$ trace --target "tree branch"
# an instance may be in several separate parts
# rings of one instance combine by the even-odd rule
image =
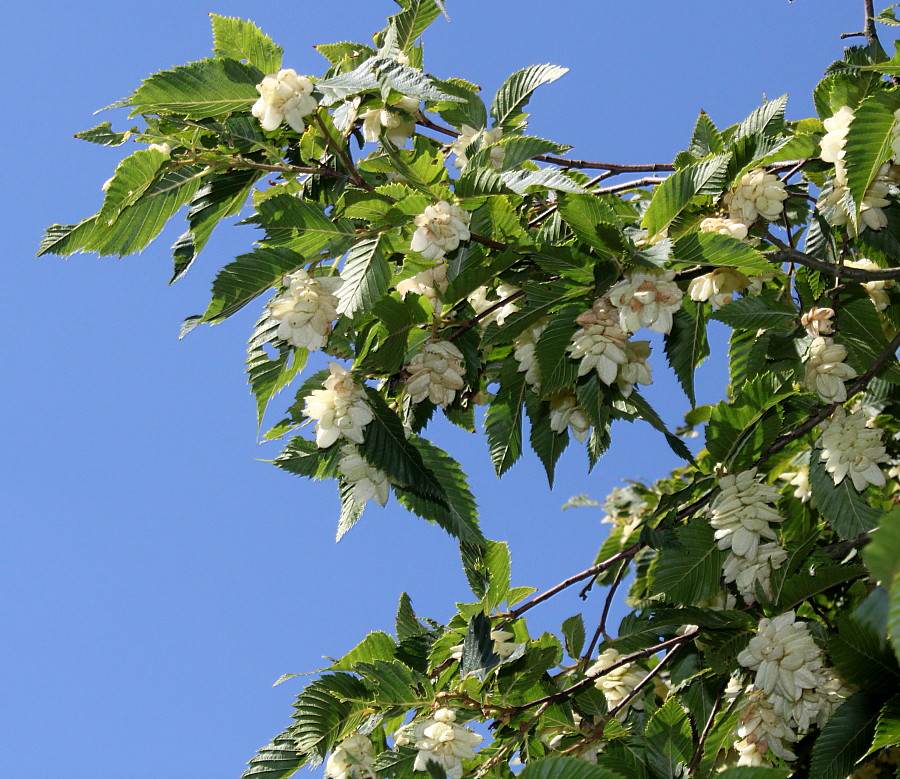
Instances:
[[[536,155],[530,159],[557,165],[564,168],[585,169],[594,169],[607,171],[614,175],[625,173],[648,172],[671,172],[675,170],[674,164],[668,163],[632,164],[623,164],[596,162],[583,160],[574,160],[548,155]]]
[[[653,177],[644,177],[639,179],[622,183],[608,187],[591,190],[594,195],[615,193],[641,187],[659,184],[666,180],[665,178]]]
[[[769,232],[766,237],[771,242],[779,247],[778,251],[763,252],[764,256],[775,262],[794,262],[833,277],[849,279],[860,283],[885,280],[900,280],[900,268],[893,268],[874,271],[828,263],[792,248]]]
[[[616,593],[623,579],[628,566],[628,558],[622,561],[606,597],[599,624],[587,648],[584,652],[581,659],[584,664],[590,658],[598,642],[601,635],[607,638],[606,626],[612,603]]]
[[[463,324],[446,339],[449,341],[453,341],[471,328],[476,324],[488,316],[508,303],[524,295],[524,290],[519,290],[504,298],[498,301],[474,317]]]

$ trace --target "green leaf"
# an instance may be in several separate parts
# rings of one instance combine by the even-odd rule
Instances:
[[[845,478],[839,485],[835,485],[832,476],[825,470],[825,466],[820,457],[820,449],[814,449],[810,459],[810,482],[813,498],[818,509],[834,531],[843,538],[852,538],[877,526],[882,512],[868,505],[855,489],[850,478]]]
[[[401,12],[388,18],[396,32],[396,44],[399,52],[406,52],[437,17],[440,13],[440,9],[434,0],[411,0]]]
[[[340,541],[343,537],[359,520],[364,512],[366,502],[358,503],[354,496],[355,489],[353,485],[341,479],[339,481],[339,492],[341,503],[341,508],[335,540]]]
[[[844,146],[847,181],[858,214],[866,192],[882,164],[892,157],[891,143],[893,137],[894,113],[900,106],[900,95],[895,91],[882,90],[875,93],[865,99],[856,110]]]
[[[510,587],[510,577],[511,569],[509,549],[506,543],[486,540],[485,545],[484,560],[489,576],[489,584],[485,599],[485,611],[490,613],[506,600]]]
[[[498,477],[503,475],[519,458],[522,452],[522,420],[525,397],[528,390],[524,373],[518,371],[518,364],[515,359],[511,358],[504,361],[498,380],[499,389],[488,407],[485,419],[485,428],[493,464]]]
[[[541,393],[544,398],[575,383],[578,373],[578,363],[567,353],[567,348],[579,326],[575,320],[577,311],[566,309],[548,323],[535,345],[535,355],[540,369],[541,385]]]
[[[249,170],[232,170],[211,177],[199,188],[191,200],[188,215],[189,231],[180,237],[173,247],[174,269],[170,284],[182,278],[207,242],[213,230],[222,219],[238,213],[246,202],[257,180],[263,175],[263,171]]]
[[[586,190],[567,175],[562,169],[548,166],[537,170],[512,170],[501,172],[500,177],[507,186],[514,192],[521,195],[527,194],[531,188],[535,186],[539,190],[548,189],[566,193],[585,194]]]
[[[384,257],[380,245],[385,233],[380,233],[374,236],[363,238],[352,246],[347,255],[341,274],[343,282],[337,293],[340,302],[337,308],[338,314],[353,317],[361,313],[368,313],[379,299],[385,295],[389,288],[391,279],[391,269]]]
[[[258,69],[230,59],[207,59],[151,75],[123,104],[133,108],[131,115],[144,114],[177,114],[193,119],[217,117],[238,111],[248,110],[259,96],[256,87],[264,74]]]
[[[886,641],[871,624],[858,620],[850,615],[839,619],[837,623],[838,633],[830,637],[828,644],[828,653],[832,662],[847,682],[860,687],[872,687],[876,689],[884,685],[900,681],[900,669]]]
[[[687,714],[676,699],[672,697],[654,713],[647,725],[645,736],[647,745],[648,761],[655,774],[663,779],[675,779],[682,776],[682,768],[691,758],[693,750],[690,722]]]
[[[284,450],[272,463],[277,467],[299,476],[304,476],[318,480],[329,478],[337,478],[339,474],[338,466],[342,456],[340,442],[325,449],[318,448],[314,441],[309,441],[299,436],[290,440]]]
[[[852,771],[854,765],[865,753],[872,739],[881,708],[879,700],[861,691],[848,698],[836,711],[824,726],[813,747],[810,769],[810,775],[820,779],[845,779]]]
[[[540,401],[534,393],[527,393],[525,407],[531,425],[530,440],[532,448],[544,466],[551,488],[553,484],[556,463],[569,442],[569,436],[567,430],[557,434],[550,427],[550,416],[549,403]]]
[[[359,447],[360,455],[371,465],[387,474],[393,484],[400,487],[407,487],[415,493],[443,500],[443,491],[432,472],[426,467],[419,449],[407,440],[401,420],[376,390],[367,386],[365,389],[374,418],[366,427],[364,442]]]
[[[78,252],[85,251],[84,247],[91,242],[94,232],[97,228],[97,219],[96,214],[76,224],[64,225],[54,224],[47,228],[41,240],[37,254],[38,257],[48,254],[67,256]]]
[[[433,700],[434,692],[425,676],[412,670],[396,659],[390,662],[379,660],[372,663],[358,663],[356,669],[375,689],[375,698],[382,707],[401,706],[409,708],[415,707],[426,701]]]
[[[495,127],[501,127],[505,130],[514,130],[523,125],[527,115],[522,110],[528,103],[534,91],[541,85],[552,83],[568,72],[568,68],[547,64],[530,66],[514,73],[503,84],[495,95],[490,111],[495,120]]]
[[[653,593],[664,596],[668,602],[690,605],[716,595],[722,588],[721,575],[726,553],[717,548],[713,529],[705,519],[696,519],[679,529],[677,535],[679,546],[675,548],[665,548],[661,551],[654,568],[652,587]]]
[[[282,277],[295,271],[303,266],[306,262],[303,256],[289,249],[280,248],[259,248],[249,254],[240,255],[219,272],[212,286],[212,299],[201,321],[211,323],[221,322],[235,313],[247,304],[268,290],[281,284]]]
[[[296,703],[294,716],[295,724],[291,729],[297,751],[307,754],[316,764],[322,761],[338,738],[345,720],[355,708],[352,704],[339,700],[331,692],[329,687],[338,684],[351,690],[362,699],[370,696],[365,686],[356,678],[343,673],[326,675],[311,684],[299,695]]]
[[[858,565],[826,565],[816,567],[813,574],[802,572],[789,577],[783,583],[778,604],[778,613],[789,610],[815,595],[838,585],[866,575],[865,567]]]
[[[625,775],[589,763],[584,760],[570,757],[558,757],[554,756],[528,763],[524,770],[518,776],[522,779],[625,779]]]
[[[464,542],[480,547],[485,542],[479,528],[477,506],[460,465],[444,451],[425,439],[415,436],[412,440],[414,450],[419,456],[423,465],[422,477],[428,479],[422,483],[429,486],[428,492],[410,485],[408,489],[394,488],[399,500],[408,508],[424,519],[435,522],[447,532]],[[436,493],[431,492],[431,485],[438,487]]]
[[[400,598],[395,623],[395,628],[398,638],[401,642],[405,639],[420,635],[426,632],[426,628],[420,623],[413,609],[410,596],[406,592],[402,592]]]
[[[586,633],[582,615],[578,614],[565,620],[562,625],[562,633],[564,637],[566,649],[570,657],[574,659],[579,659],[586,639]]]
[[[642,227],[647,229],[651,238],[658,238],[691,201],[698,194],[717,194],[725,184],[725,174],[731,154],[722,154],[676,171],[656,187],[650,204],[643,218]]]
[[[765,137],[776,137],[785,131],[784,116],[788,95],[786,94],[774,100],[765,102],[762,106],[755,109],[744,121],[737,125],[731,138],[732,141],[751,136],[758,133]]]
[[[268,404],[274,396],[290,383],[305,366],[308,354],[307,350],[295,348],[285,343],[278,344],[278,357],[271,358],[264,347],[274,339],[277,326],[265,314],[249,340],[246,370],[251,390],[256,398],[258,429],[261,425]]]
[[[727,235],[709,232],[699,232],[686,235],[675,241],[673,252],[675,261],[685,266],[699,265],[717,267],[734,267],[741,271],[751,275],[769,272],[776,269],[764,256],[744,242]]]
[[[289,729],[276,737],[268,744],[258,750],[256,755],[249,761],[248,767],[241,776],[241,779],[287,779],[296,773],[306,761],[302,753],[295,750],[295,741]]]
[[[108,146],[121,146],[135,132],[131,130],[120,133],[113,131],[111,123],[108,120],[93,128],[76,133],[73,137],[93,143]]]
[[[641,419],[663,434],[672,451],[679,457],[693,463],[694,459],[692,454],[682,440],[669,431],[657,413],[637,391],[633,391],[627,398],[621,396],[613,402],[619,416],[631,420],[632,417]]]
[[[264,74],[275,74],[281,68],[283,49],[276,44],[251,21],[211,14],[214,44],[213,51],[216,57],[244,61],[257,68]]]
[[[885,587],[890,586],[900,568],[900,556],[896,553],[900,546],[900,505],[896,505],[881,518],[879,529],[877,533],[872,534],[870,542],[862,548],[862,556],[874,580],[881,582]]]
[[[364,61],[352,71],[316,82],[316,89],[322,96],[319,105],[330,106],[356,94],[371,92],[380,92],[385,96],[391,89],[404,95],[421,100],[458,102],[464,99],[446,93],[435,85],[430,78],[415,68],[404,65],[389,57],[375,56]]]
[[[485,347],[499,343],[508,343],[545,316],[560,308],[572,299],[584,296],[587,290],[584,286],[574,286],[564,279],[541,283],[526,283],[523,287],[525,294],[524,303],[520,304],[520,311],[507,318],[502,329],[493,323],[486,329],[481,344]]]
[[[347,247],[358,237],[353,223],[345,219],[333,219],[326,215],[321,205],[286,194],[279,194],[265,199],[258,204],[256,214],[246,221],[262,225],[266,231],[265,242],[270,245],[288,247],[310,259],[318,259],[322,253],[343,254]]]
[[[739,298],[727,304],[712,314],[712,318],[725,323],[730,327],[756,331],[791,324],[799,319],[799,314],[794,307],[783,302],[773,293]]]
[[[465,677],[471,674],[475,675],[479,680],[483,681],[489,672],[499,664],[500,658],[494,651],[494,643],[491,637],[491,620],[482,612],[477,612],[469,621],[463,643],[462,654],[459,667],[460,676]]]
[[[505,153],[500,169],[504,171],[518,168],[522,163],[539,155],[553,154],[557,155],[565,153],[570,147],[537,137],[512,135],[502,139],[501,144]]]
[[[393,639],[386,633],[380,631],[376,631],[369,634],[355,647],[327,670],[351,671],[356,664],[361,662],[372,663],[378,660],[392,660],[396,652],[396,645]]]
[[[707,337],[705,313],[702,306],[686,299],[681,309],[674,313],[672,330],[664,337],[665,351],[668,361],[693,407],[696,403],[694,384],[694,371],[710,353]]]
[[[688,151],[695,157],[704,158],[712,155],[721,154],[724,150],[724,145],[722,137],[715,125],[705,112],[701,111],[696,122]]]
[[[610,247],[598,231],[598,225],[615,225],[617,218],[615,212],[596,196],[587,194],[583,195],[566,195],[560,198],[559,211],[560,215],[573,231],[578,239],[592,247],[601,251],[604,256],[611,256]]]
[[[867,754],[870,755],[882,748],[900,745],[900,694],[890,699],[884,706],[879,716],[872,745]]]
[[[716,779],[787,779],[792,773],[791,769],[784,768],[764,767],[753,767],[744,766],[730,768],[720,773],[716,773]]]
[[[880,318],[871,300],[867,297],[848,301],[841,306],[841,319],[840,323],[841,341],[848,349],[848,362],[861,374],[885,351],[888,345],[884,335]],[[884,367],[880,369],[876,375],[893,384],[900,384],[900,367],[895,359],[888,360]]]

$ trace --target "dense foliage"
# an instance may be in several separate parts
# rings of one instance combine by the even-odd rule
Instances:
[[[473,596],[446,625],[416,616],[408,595],[401,595],[394,637],[376,631],[321,673],[298,696],[292,725],[254,756],[244,776],[273,779],[322,762],[329,778],[509,776],[520,769],[527,779],[708,776],[836,779],[893,774],[900,752],[900,591],[896,553],[900,540],[900,364],[900,200],[900,52],[889,60],[878,41],[868,3],[864,46],[849,48],[814,90],[817,117],[786,121],[786,96],[766,102],[739,124],[719,129],[705,112],[673,164],[628,165],[569,160],[567,145],[528,135],[526,109],[533,91],[566,73],[549,63],[516,71],[487,105],[474,83],[425,73],[420,36],[444,8],[440,0],[397,0],[401,7],[370,45],[346,42],[317,46],[329,64],[321,75],[303,77],[285,65],[282,49],[249,21],[213,16],[214,56],[151,76],[123,102],[143,124],[119,133],[106,122],[77,136],[105,146],[141,145],[115,168],[100,212],[74,225],[53,225],[43,238],[41,254],[140,252],[185,205],[189,227],[173,247],[173,282],[186,274],[218,223],[251,203],[258,244],[219,271],[206,312],[185,320],[183,333],[255,303],[261,314],[249,342],[247,369],[260,420],[275,394],[292,385],[295,399],[267,439],[288,439],[275,465],[293,474],[336,482],[341,498],[338,538],[360,519],[367,501],[397,502],[456,537]],[[498,476],[532,449],[552,481],[557,460],[573,438],[594,466],[608,447],[614,419],[642,420],[654,426],[685,463],[666,479],[616,490],[604,504],[611,529],[592,566],[544,593],[512,584],[507,546],[483,537],[465,475],[453,457],[424,436],[437,413],[467,430],[483,429]],[[644,328],[664,335],[664,352],[691,405],[682,430],[670,432],[637,389],[652,382],[650,343],[634,336]],[[609,587],[599,626],[574,615],[553,635],[530,636],[524,614],[570,586]],[[730,327],[728,396],[715,406],[696,406],[693,371],[709,354],[706,329],[711,318]],[[630,612],[616,628],[607,624],[611,604],[627,579]],[[706,447],[694,457],[682,439],[702,428]],[[300,377],[312,352],[327,354],[327,366]],[[890,8],[877,21],[897,25]],[[572,505],[600,505],[582,495]]]

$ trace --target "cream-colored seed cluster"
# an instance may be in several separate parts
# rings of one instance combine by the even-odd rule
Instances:
[[[390,494],[390,482],[386,474],[368,463],[358,452],[355,446],[348,444],[341,448],[343,456],[339,463],[339,469],[342,477],[352,488],[352,496],[355,503],[363,504],[371,499],[382,506],[386,505]]]
[[[373,779],[376,775],[374,767],[374,751],[370,739],[357,733],[346,738],[336,747],[327,760],[324,775],[330,779]]]
[[[749,226],[756,222],[759,217],[772,221],[776,220],[784,210],[784,201],[788,196],[784,183],[775,175],[767,172],[761,168],[757,168],[744,175],[738,183],[735,189],[725,196],[725,203],[728,209],[730,218]]]
[[[507,318],[519,310],[516,299],[500,304],[504,301],[520,292],[520,288],[513,285],[502,282],[496,286],[495,295],[492,296],[490,287],[486,286],[479,287],[467,297],[476,314],[483,317],[479,320],[482,327],[492,322],[496,322],[498,326],[503,326]],[[493,308],[489,313],[484,313]]]
[[[847,393],[844,381],[855,378],[857,374],[854,368],[844,362],[847,356],[847,349],[826,336],[818,336],[811,342],[805,367],[804,388],[809,391],[817,393],[821,399],[827,403],[847,401]]]
[[[833,309],[825,307],[813,307],[801,316],[801,324],[811,338],[833,334],[833,326],[832,319],[835,313]]]
[[[749,686],[738,733],[745,746],[742,752],[743,765],[766,765],[765,755],[768,750],[785,761],[796,758],[784,744],[796,742],[801,735],[815,725],[822,726],[849,693],[843,682],[824,666],[822,652],[815,643],[805,622],[797,619],[793,610],[776,617],[760,619],[756,634],[737,656],[738,663],[754,673],[753,683]]]
[[[394,287],[404,300],[407,294],[412,293],[425,297],[430,301],[435,314],[440,314],[443,307],[441,295],[448,288],[448,267],[446,263],[441,262],[433,267],[419,272],[413,277],[398,282]]]
[[[431,206],[426,207],[424,213],[415,217],[414,221],[416,228],[411,241],[411,250],[421,253],[425,258],[438,260],[457,248],[461,242],[470,239],[469,223],[471,215],[459,207],[442,200]]]
[[[564,392],[550,397],[550,417],[549,424],[551,429],[557,433],[562,433],[568,428],[577,441],[582,442],[586,440],[590,432],[591,425],[586,413],[573,392]]]
[[[375,143],[380,142],[382,131],[387,140],[394,146],[402,147],[414,132],[416,120],[419,115],[419,101],[413,97],[402,96],[394,106],[385,106],[381,108],[372,108],[359,115],[363,121],[362,128],[363,136],[365,141]]]
[[[608,708],[612,710],[623,705],[616,715],[619,720],[624,720],[630,709],[640,710],[644,709],[644,702],[638,694],[622,705],[634,690],[646,677],[648,672],[633,662],[626,663],[613,670],[602,673],[622,659],[623,655],[614,648],[610,647],[598,656],[597,660],[587,671],[587,676],[597,676],[594,686],[604,694]]]
[[[547,321],[541,321],[524,332],[513,341],[514,351],[514,357],[518,364],[518,372],[525,373],[525,382],[537,391],[540,387],[540,369],[537,360],[535,348],[536,344],[547,325]]]
[[[285,120],[296,133],[302,133],[306,126],[304,118],[317,109],[317,101],[312,97],[313,85],[310,79],[299,75],[292,69],[282,69],[276,74],[267,75],[256,88],[260,96],[251,109],[251,114],[259,120],[262,128],[267,131],[275,131]]]
[[[337,317],[338,298],[335,294],[343,283],[341,277],[313,277],[303,268],[283,278],[287,289],[268,304],[271,317],[278,322],[277,337],[293,345],[310,351],[324,347],[332,330],[332,324]]]
[[[363,387],[355,383],[351,374],[337,363],[329,362],[330,374],[321,390],[314,390],[305,400],[304,415],[317,421],[315,431],[317,447],[328,448],[341,437],[360,445],[364,439],[364,429],[375,416],[368,405]]]
[[[502,136],[502,128],[497,128],[490,130],[484,128],[478,129],[463,124],[457,140],[450,145],[450,151],[456,155],[454,166],[461,169],[467,165],[468,161],[466,154],[467,148],[474,143],[479,142],[481,148],[491,147],[489,154],[490,162],[493,168],[499,169],[502,165],[505,158],[505,149],[498,144]]]
[[[448,341],[433,341],[425,344],[414,356],[406,368],[408,375],[406,391],[413,403],[419,403],[427,399],[439,406],[445,408],[453,402],[457,392],[465,386],[464,376],[465,372],[462,354],[454,344]]]
[[[896,282],[892,280],[878,280],[861,283],[872,300],[877,310],[882,311],[886,309],[890,303],[890,299],[887,290],[894,287]],[[877,264],[867,258],[862,258],[854,261],[845,261],[846,266],[863,270],[871,271],[882,270]]]
[[[683,294],[674,281],[675,272],[634,271],[608,291],[607,296],[611,303],[618,311],[620,329],[633,333],[645,326],[654,332],[665,334],[670,332],[673,324],[673,315],[681,306]]]
[[[591,310],[578,316],[576,320],[581,327],[575,334],[572,341],[567,348],[567,352],[575,359],[579,361],[578,375],[582,376],[594,369],[602,382],[608,385],[615,383],[620,367],[629,361],[625,351],[628,334],[620,327],[616,310],[606,298],[599,298],[594,304]]]
[[[714,310],[732,302],[735,292],[742,292],[749,287],[751,280],[744,274],[733,268],[725,267],[715,269],[709,273],[692,279],[687,290],[689,296],[692,300],[700,302],[710,301]]]
[[[709,217],[702,220],[699,226],[700,232],[713,232],[729,236],[739,240],[743,240],[747,238],[749,230],[748,226],[741,221],[725,217]]]
[[[475,755],[474,749],[482,742],[483,737],[466,728],[455,723],[456,715],[453,710],[444,708],[436,711],[432,717],[407,728],[397,740],[398,745],[412,742],[418,751],[413,766],[415,771],[427,771],[427,762],[434,761],[444,770],[451,779],[461,779],[463,771],[461,761],[473,759]]]
[[[724,476],[719,480],[720,492],[710,506],[710,522],[718,548],[730,551],[723,566],[725,582],[734,582],[745,603],[755,603],[757,583],[767,592],[772,570],[780,567],[788,555],[777,541],[778,537],[770,525],[780,523],[784,518],[770,505],[779,499],[779,493],[774,487],[760,482],[755,468],[737,474]]]
[[[861,410],[848,415],[842,407],[838,407],[830,419],[823,425],[825,429],[819,441],[821,448],[821,458],[825,463],[826,470],[831,474],[835,484],[839,484],[849,476],[856,490],[861,491],[869,484],[884,486],[885,476],[879,465],[888,461],[882,438],[884,432],[875,426]]]

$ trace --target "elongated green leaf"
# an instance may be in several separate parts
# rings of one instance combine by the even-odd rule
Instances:
[[[789,610],[816,594],[827,590],[837,585],[865,576],[867,572],[864,566],[856,565],[827,565],[816,567],[813,574],[802,572],[789,577],[783,583],[778,604],[779,613]]]
[[[694,371],[710,353],[707,337],[705,316],[703,308],[692,301],[685,299],[683,308],[676,312],[673,318],[673,325],[670,333],[665,336],[665,353],[672,368],[692,406],[696,405],[694,385]]]
[[[799,313],[794,307],[783,302],[773,294],[766,294],[740,298],[724,306],[712,314],[712,318],[725,323],[734,328],[754,330],[768,329],[788,324],[799,319]]]
[[[326,449],[319,449],[314,442],[296,435],[288,444],[283,451],[273,462],[278,467],[290,473],[320,480],[328,478],[337,478],[339,474],[338,466],[342,456],[340,442]]]
[[[502,476],[519,458],[522,452],[522,425],[525,397],[528,390],[524,373],[518,371],[518,364],[515,359],[510,358],[504,362],[499,378],[499,388],[488,408],[485,419],[485,428],[493,464],[498,476]]]
[[[837,622],[838,633],[830,637],[828,644],[828,652],[835,666],[849,683],[861,687],[869,687],[889,684],[900,680],[900,672],[897,662],[886,641],[871,624],[857,619],[851,616],[844,616]]]
[[[97,223],[96,214],[76,224],[64,225],[54,224],[47,228],[41,240],[37,254],[38,257],[48,254],[67,256],[78,252],[85,251],[84,247],[91,242]]]
[[[674,779],[681,776],[683,767],[690,760],[693,750],[690,724],[688,716],[676,698],[672,697],[657,710],[648,722],[645,735],[647,744],[648,761],[655,774],[663,779]]]
[[[582,615],[578,614],[565,620],[562,625],[562,633],[565,639],[566,650],[573,659],[579,659],[583,648],[586,637],[586,632]]]
[[[393,639],[386,633],[378,631],[370,633],[355,647],[346,654],[336,663],[327,670],[350,671],[359,662],[372,663],[378,660],[393,660],[397,647]]]
[[[652,200],[643,218],[642,225],[654,239],[660,236],[696,195],[710,188],[717,189],[724,186],[724,176],[731,154],[723,154],[687,167],[675,172],[656,187]]]
[[[721,590],[721,574],[726,554],[718,549],[714,537],[714,531],[707,521],[699,519],[692,521],[678,531],[679,546],[675,548],[666,548],[661,551],[653,573],[652,589],[655,594],[663,595],[668,602],[690,605],[713,596]]]
[[[568,72],[568,68],[547,64],[530,66],[514,73],[505,81],[496,94],[490,110],[491,115],[495,120],[495,126],[511,130],[522,126],[527,115],[522,110],[529,101],[533,93],[539,86],[553,82]]]
[[[258,204],[257,214],[248,220],[264,227],[266,231],[265,241],[268,245],[288,247],[312,260],[327,252],[342,254],[357,237],[353,223],[345,219],[331,219],[324,212],[321,205],[286,194],[280,194],[266,199]]]
[[[302,767],[306,760],[302,753],[295,750],[295,741],[289,729],[273,739],[270,743],[259,749],[257,753],[248,763],[248,767],[241,776],[241,779],[287,779],[292,776]]]
[[[695,124],[690,145],[688,151],[695,157],[702,158],[721,153],[725,150],[722,137],[715,125],[705,112],[701,111]]]
[[[792,772],[790,769],[769,767],[755,767],[743,766],[730,768],[720,773],[716,773],[716,779],[788,779]]]
[[[364,512],[366,504],[357,502],[354,495],[355,490],[353,485],[341,479],[339,482],[339,491],[341,502],[341,508],[335,540],[340,541],[343,537],[359,520]]]
[[[554,480],[555,465],[569,442],[568,430],[557,433],[551,429],[549,403],[540,401],[534,393],[527,393],[525,400],[526,411],[531,426],[530,441],[532,448],[544,466],[551,488]]]
[[[276,286],[280,285],[282,277],[302,267],[305,261],[303,256],[289,249],[279,247],[275,248],[264,248],[255,249],[251,254],[240,255],[220,271],[212,285],[212,299],[202,319],[203,322],[215,323],[220,322],[232,315],[260,295]]]
[[[281,68],[283,49],[276,44],[251,21],[211,14],[214,43],[213,51],[217,57],[243,61],[257,68],[264,74],[274,74]]]
[[[900,696],[895,696],[885,704],[879,716],[873,741],[868,753],[871,754],[880,749],[892,746],[900,745]]]
[[[524,284],[525,297],[518,312],[507,318],[502,328],[493,323],[486,329],[482,339],[482,345],[487,346],[499,343],[508,343],[542,318],[560,308],[573,299],[584,296],[588,289],[584,286],[575,286],[563,278],[545,283]]]
[[[491,670],[499,664],[501,658],[494,652],[494,643],[490,635],[491,629],[491,620],[482,612],[477,612],[469,621],[463,643],[462,656],[460,661],[459,672],[462,677],[472,674],[483,681]]]
[[[190,203],[188,214],[189,231],[180,237],[173,247],[173,256],[174,268],[170,284],[176,282],[184,276],[208,240],[213,230],[220,221],[239,212],[249,196],[256,181],[263,175],[263,171],[245,170],[234,170],[210,177],[197,191]]]
[[[900,505],[896,505],[880,519],[878,532],[873,534],[870,543],[865,546],[862,551],[863,558],[872,575],[873,579],[888,587],[894,579],[896,574],[900,568],[900,556],[896,553],[900,546]]]
[[[489,574],[489,584],[485,599],[485,610],[490,613],[506,600],[510,587],[511,564],[509,550],[506,543],[487,540],[485,546],[484,561]]]
[[[759,253],[744,242],[723,234],[708,232],[700,232],[686,235],[676,241],[673,248],[674,260],[686,266],[699,265],[718,267],[734,267],[750,275],[772,271],[775,267]]]
[[[617,215],[609,206],[594,195],[567,195],[560,198],[559,213],[562,218],[575,234],[579,240],[601,251],[606,257],[612,254],[608,244],[598,232],[598,225],[614,225],[617,221]]]
[[[893,136],[894,111],[900,108],[900,96],[894,91],[878,91],[865,99],[857,108],[846,139],[844,150],[848,185],[858,214],[868,187],[874,179],[881,165],[892,156],[891,144]]]
[[[538,170],[509,170],[501,173],[500,177],[511,190],[519,194],[524,195],[533,187],[577,194],[585,194],[587,190],[568,176],[562,169],[549,166]]]
[[[274,339],[277,325],[265,314],[248,342],[248,354],[246,362],[246,370],[251,388],[257,402],[257,415],[258,427],[261,427],[268,404],[274,396],[290,383],[305,365],[308,354],[307,350],[295,348],[285,343],[279,344],[277,357],[271,358],[264,347]]]
[[[132,130],[119,133],[113,131],[111,123],[107,121],[93,128],[76,133],[73,137],[97,144],[109,146],[120,146],[135,132]]]
[[[523,779],[625,779],[625,775],[576,758],[555,756],[529,763],[519,775]]]
[[[396,46],[401,53],[408,50],[437,17],[440,13],[440,9],[434,0],[411,0],[401,12],[389,18],[396,33]]]
[[[550,154],[557,155],[567,152],[571,147],[540,138],[529,136],[508,136],[502,140],[502,147],[504,151],[504,157],[499,169],[506,171],[517,168],[521,163],[540,155]]]
[[[578,375],[578,363],[568,354],[567,349],[579,325],[574,321],[578,311],[564,309],[559,315],[550,321],[540,336],[535,346],[535,354],[540,371],[542,397],[546,397],[573,384]]]
[[[368,313],[372,307],[389,289],[391,278],[391,270],[380,247],[384,234],[364,238],[353,245],[347,255],[341,274],[344,281],[338,291],[339,304],[337,308],[337,313],[351,317],[363,313]]]
[[[871,300],[867,298],[860,298],[846,302],[841,308],[841,341],[848,349],[848,361],[861,375],[887,348],[888,344],[884,334],[880,318]],[[876,375],[893,384],[900,384],[900,366],[895,358],[886,362]]]
[[[863,756],[871,743],[881,708],[881,701],[861,691],[854,694],[841,705],[824,726],[820,735],[813,746],[810,774],[818,779],[845,779],[858,759]]]
[[[855,489],[850,478],[845,478],[839,485],[835,485],[832,476],[825,470],[825,466],[820,457],[820,450],[816,449],[812,453],[810,463],[810,481],[813,498],[816,502],[816,506],[835,532],[843,538],[852,538],[875,527],[883,513],[868,505]]]
[[[736,140],[758,134],[764,137],[772,137],[780,135],[785,130],[784,117],[788,95],[786,94],[774,100],[766,102],[751,113],[745,120],[735,127],[731,140]]]
[[[249,109],[259,96],[256,86],[261,80],[264,74],[256,68],[230,59],[206,59],[152,75],[125,101],[125,105],[132,107],[132,115],[143,114],[178,114],[193,119],[223,116],[230,113]]]

